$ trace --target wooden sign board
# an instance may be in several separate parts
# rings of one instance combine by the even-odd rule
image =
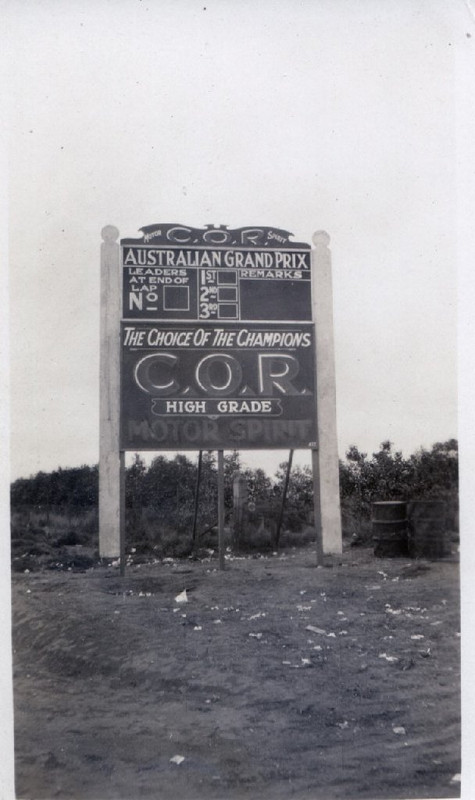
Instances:
[[[310,245],[290,242],[288,232],[271,228],[191,228],[174,224],[143,228],[143,239],[126,239],[121,241],[123,286],[121,341],[121,449],[128,450],[315,448],[317,444],[314,335],[312,317]]]
[[[288,231],[267,227],[230,228],[210,226],[200,229],[174,223],[144,227],[141,239],[124,239],[118,245],[119,231],[112,224],[102,228],[101,263],[101,297],[99,542],[101,557],[121,556],[121,570],[125,562],[124,548],[125,480],[124,458],[126,450],[217,450],[221,518],[223,513],[223,449],[311,449],[318,564],[323,562],[323,552],[342,552],[338,475],[330,238],[325,231],[317,231],[312,238],[313,245],[292,242]]]

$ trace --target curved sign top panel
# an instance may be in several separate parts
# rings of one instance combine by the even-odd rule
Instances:
[[[173,245],[191,245],[276,248],[309,249],[310,245],[306,243],[295,243],[290,240],[292,233],[279,228],[256,226],[231,229],[224,225],[216,226],[208,225],[203,228],[197,228],[179,224],[165,223],[145,226],[140,229],[143,235],[142,239],[132,238],[126,238],[120,241],[123,245],[146,244]]]

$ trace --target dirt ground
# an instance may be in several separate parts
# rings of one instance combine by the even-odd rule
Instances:
[[[215,553],[204,559],[129,565],[123,578],[116,567],[99,567],[83,572],[40,571],[13,575],[16,790],[18,798],[121,800],[155,798],[159,800],[246,799],[426,798],[457,797],[460,793],[460,677],[459,568],[454,557],[436,562],[375,558],[370,548],[351,548],[326,567],[317,567],[314,546],[263,557],[227,557],[225,571],[219,571]],[[187,603],[174,600],[186,589]]]

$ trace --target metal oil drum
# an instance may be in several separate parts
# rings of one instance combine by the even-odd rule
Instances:
[[[441,558],[448,554],[448,546],[446,530],[446,503],[440,500],[428,500],[424,501],[414,501],[410,503],[408,508],[409,530],[408,536],[409,554],[416,558],[431,558],[436,559]]]
[[[375,556],[382,557],[408,556],[408,530],[407,503],[403,501],[381,501],[372,504],[372,526]]]

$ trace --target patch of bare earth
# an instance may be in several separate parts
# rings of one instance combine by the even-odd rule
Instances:
[[[54,798],[196,800],[212,798],[376,798],[432,798],[460,796],[460,784],[452,779],[460,770],[460,662],[458,565],[450,560],[420,563],[404,559],[375,559],[370,549],[350,550],[328,567],[318,569],[312,547],[275,556],[227,560],[225,572],[216,570],[216,560],[172,562],[129,566],[123,579],[114,568],[95,568],[85,573],[45,572],[14,575],[14,669],[17,797],[35,800]],[[178,604],[174,598],[186,588],[188,603]]]

